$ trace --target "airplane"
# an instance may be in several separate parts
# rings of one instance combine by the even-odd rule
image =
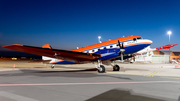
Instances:
[[[43,60],[45,61],[49,60],[48,64],[52,64],[52,68],[54,68],[54,64],[76,64],[93,63],[97,69],[99,73],[105,73],[105,66],[103,65],[110,65],[113,67],[113,71],[118,71],[121,69],[120,68],[116,63],[115,61],[117,60],[121,60],[123,63],[124,58],[129,57],[127,56],[131,57],[133,53],[135,53],[151,45],[152,43],[152,41],[147,39],[144,39],[140,36],[130,36],[124,37],[123,35],[123,37],[95,44],[89,46],[83,47],[69,51],[70,50],[66,50],[54,49],[48,44],[43,45],[41,49],[41,47],[29,46],[25,45],[15,44],[4,46],[3,47],[9,49],[27,53],[38,55],[41,55]]]

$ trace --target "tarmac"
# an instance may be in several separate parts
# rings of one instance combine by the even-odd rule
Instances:
[[[50,69],[51,65],[47,65],[40,63],[30,63],[26,60],[9,61],[3,60],[0,63],[0,101],[180,101],[180,69],[179,65],[175,64],[145,64],[137,63],[133,64],[125,63],[127,64],[117,63],[121,67],[120,71],[113,72],[111,66],[106,66],[106,73],[98,73],[93,64],[69,65],[55,65],[55,69]],[[15,68],[13,67],[15,63]]]
[[[135,75],[144,76],[167,76],[176,77],[180,77],[180,65],[178,64],[161,64],[153,63],[155,64],[149,63],[132,63],[134,64],[126,63],[118,63],[118,64],[120,67],[120,72],[114,72],[111,66],[106,66],[105,64],[106,69],[106,73],[121,74]],[[51,64],[35,63],[30,63],[29,64],[30,60],[0,60],[0,71],[13,70],[25,69],[46,70],[57,71],[55,70],[62,71],[74,71],[72,70],[81,71],[96,71],[94,64],[84,64],[66,65],[55,65],[55,68],[53,69],[51,69]]]

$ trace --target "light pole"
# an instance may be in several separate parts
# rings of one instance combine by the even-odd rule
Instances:
[[[100,38],[101,40],[101,36],[98,36],[99,42],[100,43],[101,43]]]
[[[172,33],[173,32],[169,31],[167,33],[169,36],[169,46],[170,44],[170,36]],[[169,49],[169,64],[170,62],[170,47]]]

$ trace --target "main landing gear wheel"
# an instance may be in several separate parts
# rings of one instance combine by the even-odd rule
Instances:
[[[101,64],[99,68],[98,66],[98,72],[100,73],[104,73],[105,71],[105,67],[102,65]]]
[[[54,65],[52,65],[51,67],[53,70],[54,66]]]
[[[119,71],[120,69],[121,68],[117,65],[114,65],[113,67],[113,71]]]

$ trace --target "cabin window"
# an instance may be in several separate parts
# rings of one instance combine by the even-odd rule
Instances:
[[[106,49],[106,47],[103,48]]]
[[[94,52],[94,50],[91,51]]]
[[[119,46],[119,44],[115,45],[118,46]]]
[[[98,51],[100,50],[99,48]]]
[[[111,49],[113,46],[110,46]]]

